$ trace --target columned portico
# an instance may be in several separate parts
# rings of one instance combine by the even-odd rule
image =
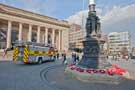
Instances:
[[[7,48],[10,48],[11,46],[11,34],[12,26],[12,22],[10,21],[8,21],[8,25],[7,38]]]

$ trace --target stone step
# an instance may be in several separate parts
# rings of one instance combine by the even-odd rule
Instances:
[[[130,76],[130,78],[128,79],[135,80],[135,72],[129,72]]]
[[[3,57],[4,53],[5,52],[0,52],[0,61],[12,61],[13,55],[13,51],[8,51],[6,55],[4,56]]]

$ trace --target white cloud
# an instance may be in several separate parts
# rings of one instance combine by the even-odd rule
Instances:
[[[100,16],[101,20],[101,27],[102,31],[106,33],[113,32],[128,31],[130,32],[132,36],[131,37],[132,39],[135,38],[135,33],[134,35],[135,27],[135,4],[130,4],[132,5],[128,5],[123,7],[117,6],[115,6],[105,14],[103,15],[105,16],[101,16],[102,10],[100,9],[96,12],[98,12],[98,16]],[[87,11],[82,11],[78,13],[77,13],[74,15],[69,17],[68,20],[69,22],[73,22],[81,25],[82,18],[81,17],[82,13],[84,13],[85,17],[85,21],[87,16],[88,11],[86,10]]]
[[[135,18],[135,4],[131,4],[133,5],[129,5],[124,7],[118,7],[120,6],[116,7],[117,6],[113,7],[113,9],[106,13],[105,16],[102,17],[101,21],[103,25],[103,27],[111,24],[114,24],[125,19],[131,18]],[[121,22],[121,23],[125,23],[126,21],[125,22]]]
[[[88,10],[83,10],[85,11],[81,11],[77,13],[74,15],[71,16],[66,20],[70,22],[68,23],[75,23],[81,25],[82,24],[82,20],[87,18],[88,14]]]

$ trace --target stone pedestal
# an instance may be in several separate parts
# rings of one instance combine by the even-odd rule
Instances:
[[[112,65],[108,63],[107,60],[107,55],[104,54],[103,46],[105,42],[105,41],[100,39],[97,37],[91,38],[93,37],[89,37],[86,39],[87,40],[83,42],[84,47],[82,59],[81,60],[78,64],[80,67],[89,68],[99,69],[100,67],[100,69],[105,68],[110,66]]]

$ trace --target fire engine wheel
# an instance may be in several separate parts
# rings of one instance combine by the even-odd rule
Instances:
[[[42,57],[39,57],[38,60],[38,64],[41,64],[42,62]]]

